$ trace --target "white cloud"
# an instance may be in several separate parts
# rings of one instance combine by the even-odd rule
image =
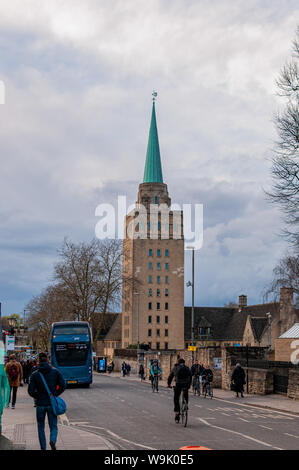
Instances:
[[[276,108],[275,78],[288,56],[296,26],[296,2],[227,1],[151,0],[100,2],[93,0],[77,0],[42,2],[38,0],[0,2],[0,45],[2,49],[0,76],[6,86],[6,104],[0,107],[0,130],[2,173],[0,195],[1,239],[9,254],[7,259],[12,269],[3,277],[19,279],[23,298],[30,297],[30,278],[36,287],[39,277],[41,287],[50,275],[56,247],[66,234],[76,239],[93,237],[95,223],[94,208],[101,202],[109,202],[127,191],[133,202],[136,198],[137,186],[142,179],[150,116],[150,94],[153,88],[158,88],[157,116],[163,169],[173,202],[204,202],[207,227],[200,277],[204,268],[209,288],[204,289],[211,304],[223,301],[224,293],[243,286],[259,297],[258,285],[267,281],[276,258],[282,253],[282,243],[274,234],[279,216],[273,208],[263,205],[262,186],[269,184],[269,163],[266,159],[275,136],[272,115]],[[47,245],[51,254],[46,253],[38,274],[38,260]],[[23,262],[26,266],[28,284],[22,284]],[[229,253],[231,262],[228,270],[227,257]],[[34,246],[41,246],[38,255]],[[1,297],[7,295],[2,287]]]

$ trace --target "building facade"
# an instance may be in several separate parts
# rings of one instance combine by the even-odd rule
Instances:
[[[135,207],[125,218],[125,234],[123,246],[123,279],[122,302],[122,347],[126,348],[131,345],[146,344],[152,349],[162,350],[184,348],[184,252],[183,215],[182,211],[171,210],[171,200],[168,193],[167,185],[163,181],[155,108],[155,101],[153,101],[152,112],[143,182],[139,185],[138,196]]]

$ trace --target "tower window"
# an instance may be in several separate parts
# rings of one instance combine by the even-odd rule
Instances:
[[[148,329],[148,337],[151,337],[152,335],[152,330],[150,329]]]
[[[165,257],[168,257],[169,255],[169,250],[167,249],[165,249]]]
[[[157,296],[160,297],[160,289],[157,289]]]
[[[161,268],[161,264],[159,261],[157,264],[157,270],[160,270]]]
[[[159,337],[160,337],[160,329],[157,329],[156,332],[156,336]]]
[[[165,342],[165,350],[168,350],[168,342]]]
[[[153,255],[153,250],[151,249],[149,249],[149,256],[152,257]]]
[[[152,302],[149,302],[148,305],[148,309],[151,310],[152,310]]]
[[[160,284],[160,276],[157,276],[157,283]]]
[[[168,297],[168,289],[165,289],[165,296]]]
[[[166,315],[165,318],[165,323],[168,324],[168,315]]]
[[[148,323],[150,323],[151,325],[152,321],[152,317],[150,314],[148,317]]]
[[[152,290],[150,287],[148,294],[148,296],[152,296]]]
[[[169,284],[168,283],[168,276],[165,276],[165,283]]]
[[[157,342],[156,345],[156,349],[159,350],[160,348],[160,342]]]
[[[158,204],[158,197],[156,194],[154,200],[155,200],[155,204]]]
[[[168,310],[168,302],[165,302],[165,310]]]
[[[157,310],[160,310],[160,302],[157,302]]]
[[[168,270],[169,268],[169,263],[165,263],[165,269]]]
[[[159,249],[157,249],[157,256],[160,257],[161,255],[161,250]]]
[[[148,264],[149,270],[152,270],[152,262],[149,262]]]
[[[165,329],[165,337],[168,337],[168,329]]]
[[[160,318],[159,314],[156,318],[156,322],[159,323],[160,323]]]
[[[152,275],[149,275],[149,277],[148,282],[151,283],[152,283]]]

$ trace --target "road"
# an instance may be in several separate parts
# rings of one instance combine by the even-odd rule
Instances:
[[[149,384],[120,377],[105,375],[95,375],[93,383],[89,389],[79,388],[68,388],[64,394],[68,406],[67,417],[67,424],[105,437],[119,450],[143,450],[152,449],[175,450],[187,445],[199,445],[218,450],[263,450],[286,449],[291,450],[299,448],[299,416],[254,407],[249,405],[245,405],[233,398],[229,400],[217,399],[217,389],[213,399],[194,396],[190,393],[188,428],[174,422],[173,403],[173,391],[161,386],[159,393],[153,393]]]

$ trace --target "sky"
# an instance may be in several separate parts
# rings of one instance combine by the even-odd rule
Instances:
[[[154,88],[158,93],[156,108],[163,176],[173,203],[203,204],[204,222],[203,246],[195,255],[195,301],[197,305],[221,306],[246,293],[249,304],[262,303],[264,289],[271,280],[273,267],[288,249],[286,243],[279,235],[283,226],[280,212],[266,200],[264,191],[270,188],[271,155],[277,138],[272,118],[283,104],[277,95],[275,82],[283,65],[291,56],[291,47],[299,17],[297,1],[181,0],[113,0],[106,2],[99,0],[52,0],[48,3],[37,0],[0,0],[0,80],[5,86],[5,104],[0,104],[0,145],[1,167],[0,202],[0,298],[3,314],[21,313],[30,299],[51,283],[57,252],[65,236],[76,242],[91,240],[95,235],[95,208],[102,203],[116,204],[118,195],[126,195],[128,204],[136,202],[138,185],[142,182],[151,112],[151,94]],[[185,281],[191,277],[191,255],[186,252]],[[186,288],[185,305],[191,305],[191,289]]]

